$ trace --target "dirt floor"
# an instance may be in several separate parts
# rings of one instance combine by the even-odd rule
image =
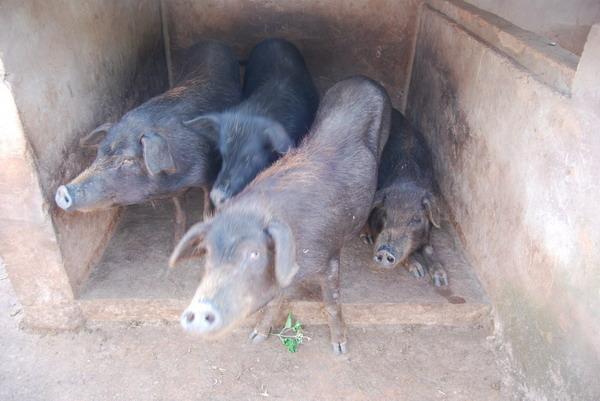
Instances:
[[[0,269],[0,401],[71,400],[225,400],[230,401],[274,399],[279,400],[376,400],[380,401],[477,400],[493,401],[506,399],[500,373],[496,365],[488,330],[481,328],[451,328],[424,326],[404,326],[354,327],[349,330],[350,354],[336,358],[329,350],[328,335],[325,326],[309,326],[304,330],[312,339],[294,354],[290,353],[274,338],[259,346],[248,345],[245,331],[238,331],[216,342],[202,342],[183,333],[177,325],[106,324],[73,332],[54,334],[32,333],[18,329],[22,314],[4,270]]]

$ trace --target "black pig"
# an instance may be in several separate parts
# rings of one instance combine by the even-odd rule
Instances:
[[[379,170],[378,187],[374,201],[373,210],[368,221],[369,235],[365,236],[366,242],[372,243],[371,234],[375,239],[373,260],[380,266],[386,268],[393,268],[402,262],[414,276],[422,278],[428,271],[435,286],[448,285],[447,274],[435,254],[429,240],[431,226],[440,228],[440,217],[436,199],[433,193],[434,183],[431,157],[424,139],[400,112],[394,109],[392,113],[392,121],[389,139],[384,150]]]
[[[243,101],[237,106],[223,113],[201,117],[185,123],[192,127],[212,124],[219,133],[219,147],[223,162],[222,167],[210,195],[215,207],[220,205],[239,192],[262,170],[268,166],[289,149],[297,145],[310,128],[318,105],[318,94],[300,51],[291,43],[281,39],[267,39],[256,45],[251,52],[247,62],[244,78]]]
[[[171,256],[170,265],[197,249],[206,250],[205,274],[193,299],[180,319],[184,329],[206,334],[222,333],[247,316],[271,302],[260,322],[250,336],[255,343],[266,338],[283,299],[295,284],[317,283],[320,287],[328,320],[333,348],[336,353],[347,352],[345,326],[341,315],[339,279],[341,249],[347,240],[359,234],[368,217],[376,187],[378,162],[389,132],[391,107],[389,97],[380,85],[364,77],[354,77],[335,84],[325,95],[310,133],[302,144],[263,172],[241,193],[226,204],[216,216],[209,221],[197,224],[188,231]]]
[[[228,46],[215,42],[201,42],[183,52],[184,63],[178,72],[177,82],[172,89],[147,101],[124,115],[119,122],[103,124],[80,140],[82,147],[97,147],[97,155],[93,164],[68,184],[58,187],[55,198],[57,205],[66,211],[88,211],[115,206],[133,204],[164,197],[174,197],[176,219],[175,238],[179,240],[185,231],[186,219],[181,203],[184,191],[191,187],[202,187],[205,193],[205,215],[211,206],[208,194],[221,165],[215,133],[209,128],[192,131],[181,122],[201,113],[219,111],[237,104],[241,99],[241,84],[238,60]]]

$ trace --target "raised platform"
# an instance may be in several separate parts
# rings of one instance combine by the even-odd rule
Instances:
[[[166,201],[151,205],[132,206],[125,211],[124,216],[101,261],[95,268],[80,295],[79,302],[86,318],[96,321],[176,321],[191,298],[202,276],[201,260],[189,261],[172,271],[167,270],[167,260],[172,249],[173,216],[171,203]],[[342,291],[343,311],[346,322],[351,325],[374,324],[420,324],[469,325],[487,321],[491,307],[480,285],[457,246],[458,241],[446,221],[443,230],[437,232],[434,246],[442,251],[450,282],[449,288],[435,289],[429,280],[417,280],[402,268],[392,271],[381,271],[371,262],[370,249],[358,239],[348,245],[342,254]],[[316,296],[307,295],[290,303],[289,308],[299,319],[308,324],[325,324],[325,319],[321,311],[321,305]],[[200,219],[201,199],[194,193],[186,206],[194,211],[191,223]]]

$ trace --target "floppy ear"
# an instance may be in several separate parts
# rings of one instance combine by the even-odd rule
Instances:
[[[170,173],[174,173],[176,170],[175,164],[170,151],[166,140],[160,135],[156,133],[150,133],[142,135],[141,140],[143,151],[143,156],[145,165],[151,176],[157,175],[162,172]]]
[[[284,154],[295,145],[290,138],[285,129],[281,124],[277,123],[272,123],[265,131],[272,148],[274,151],[280,154]]]
[[[291,231],[288,225],[277,220],[272,220],[269,224],[266,230],[272,239],[274,244],[275,254],[275,275],[278,282],[282,288],[290,285],[299,268],[296,262],[296,255],[294,239]]]
[[[435,198],[432,194],[428,194],[423,198],[422,203],[427,213],[428,218],[433,225],[437,228],[441,228],[441,220],[440,211]]]
[[[219,114],[206,114],[197,117],[193,119],[181,122],[183,125],[199,133],[209,136],[215,141],[218,137],[219,130],[221,124]]]
[[[169,259],[169,267],[174,268],[178,262],[185,258],[193,256],[195,254],[200,255],[205,252],[204,243],[204,238],[210,227],[210,223],[200,222],[192,226],[178,243],[172,253]]]
[[[80,138],[80,146],[83,147],[95,148],[99,146],[100,142],[107,136],[108,130],[112,127],[113,123],[104,123],[82,138]]]

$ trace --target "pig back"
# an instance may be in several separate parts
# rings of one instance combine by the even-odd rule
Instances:
[[[388,95],[383,87],[371,79],[361,76],[356,76],[340,82],[329,89],[322,100],[307,140],[313,148],[323,147],[328,148],[333,146],[341,148],[342,152],[352,153],[359,144],[366,146],[376,159],[378,163],[389,135],[391,112],[391,103]]]
[[[415,182],[422,186],[428,187],[432,186],[433,174],[432,161],[430,152],[424,137],[412,125],[398,110],[393,109],[392,114],[392,120],[389,138],[383,152],[379,169],[378,184],[379,189],[406,182]]]
[[[315,258],[326,259],[339,251],[345,240],[358,234],[366,222],[376,187],[379,150],[382,142],[386,138],[390,109],[389,100],[385,92],[373,91],[377,95],[362,101],[364,107],[356,110],[356,99],[337,91],[327,93],[319,110],[317,120],[309,135],[299,148],[292,151],[258,176],[242,193],[238,203],[258,205],[272,215],[286,222],[292,229],[296,242],[299,259]],[[357,83],[342,81],[353,86]],[[369,84],[367,89],[372,90],[373,85]],[[322,107],[327,107],[328,111],[322,111]],[[366,81],[357,81],[361,85]]]
[[[314,118],[319,102],[318,92],[299,50],[291,43],[281,39],[267,39],[256,45],[250,54],[246,68],[244,80],[243,93],[244,102],[238,107],[238,111],[244,114],[255,114],[262,115],[282,124],[288,134],[297,145],[309,130]]]
[[[187,48],[173,51],[173,78],[174,86],[178,86],[187,81],[191,81],[192,84],[200,78],[209,78],[220,81],[237,83],[238,87],[241,85],[239,61],[230,47],[217,41],[201,41]]]
[[[297,81],[303,81],[307,84],[312,84],[312,80],[309,73],[302,55],[298,49],[291,43],[285,40],[276,38],[271,38],[263,41],[256,45],[252,50],[248,58],[245,71],[243,91],[244,97],[248,97],[267,81],[283,79],[287,77],[292,77]]]
[[[196,117],[200,114],[212,112],[219,112],[238,104],[241,100],[241,86],[238,60],[232,50],[224,44],[214,41],[202,41],[186,49],[180,50],[174,56],[174,86],[164,93],[151,99],[136,109],[132,111],[136,116],[140,116],[147,121],[154,121],[160,125],[166,124],[170,126]]]

